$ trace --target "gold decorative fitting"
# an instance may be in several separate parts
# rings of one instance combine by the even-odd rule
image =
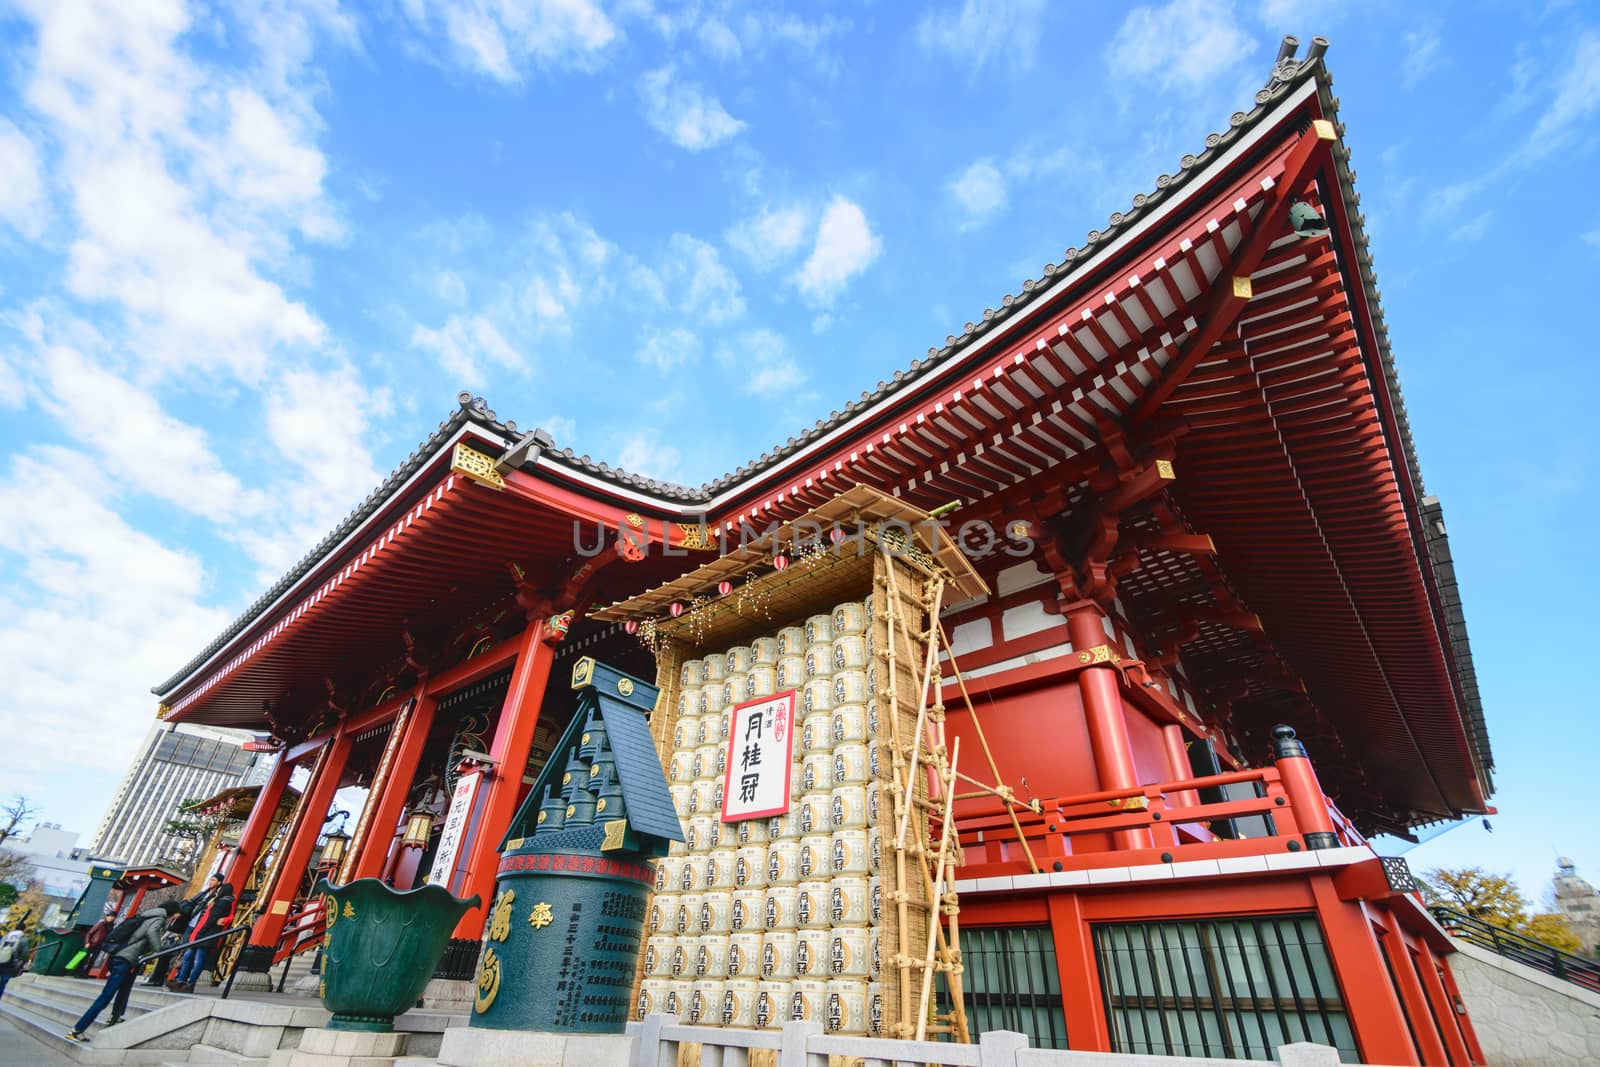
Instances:
[[[525,838],[520,838],[511,839],[507,841],[505,846],[506,850],[513,850],[521,847],[525,842]],[[544,814],[541,810],[540,814],[542,818]]]
[[[155,716],[157,720],[164,720],[172,711],[170,705],[163,703],[159,705]]]
[[[1253,289],[1250,277],[1246,276],[1233,276],[1232,281],[1233,297],[1248,300],[1253,297]]]
[[[547,902],[540,902],[534,905],[529,917],[529,925],[536,930],[549,926],[553,921],[553,909]]]
[[[1148,806],[1148,798],[1141,796],[1134,797],[1113,799],[1107,802],[1110,807],[1123,810],[1145,810]]]
[[[641,529],[644,525],[644,519],[636,513],[630,513],[625,516],[625,521],[627,525],[635,529]]]
[[[601,847],[601,851],[608,851],[618,849],[623,847],[627,824],[626,820],[618,819],[606,823],[604,829],[605,834]]]
[[[451,470],[479,483],[502,491],[505,487],[504,479],[496,468],[494,460],[489,456],[474,449],[463,443],[457,443],[452,455]]]
[[[634,690],[634,684],[630,679],[622,678],[617,681],[617,690],[620,695],[625,697],[631,695]]]
[[[485,947],[479,964],[474,1001],[474,1013],[483,1014],[491,1007],[497,997],[501,981],[500,962],[492,947]]]
[[[1077,657],[1079,664],[1108,663],[1121,663],[1122,656],[1108,645],[1103,644],[1077,653]]]
[[[676,523],[681,536],[681,547],[689,549],[711,549],[716,547],[709,534],[709,530],[704,524]]]
[[[590,684],[595,666],[595,660],[591,657],[583,657],[574,664],[571,685],[575,689]]]
[[[569,785],[571,781],[571,776],[570,772],[564,772],[562,782],[563,786]]]
[[[546,811],[541,810],[538,814],[536,821],[538,825],[543,825],[547,819],[548,815]]]
[[[586,731],[581,736],[580,743],[586,745],[590,743],[591,739],[590,733]]]
[[[605,812],[607,802],[606,798],[602,797],[597,801],[596,812],[597,814]]]
[[[575,810],[575,805],[569,805],[566,810],[565,815],[569,818],[575,816],[576,808]]]
[[[355,918],[357,914],[352,902],[345,902],[341,913],[343,918]]]
[[[1165,459],[1159,459],[1155,461],[1155,466],[1158,477],[1167,480],[1171,480],[1175,479],[1175,467],[1173,461]]]
[[[601,764],[597,763],[590,766],[590,776],[593,777],[599,775],[602,769]]]
[[[515,891],[508,889],[497,896],[491,910],[491,916],[488,934],[489,939],[495,941],[504,941],[509,935]]]
[[[1313,121],[1312,126],[1318,140],[1329,141],[1336,140],[1337,135],[1334,123],[1326,119],[1318,119]]]

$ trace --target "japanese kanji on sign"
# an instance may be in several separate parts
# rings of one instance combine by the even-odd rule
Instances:
[[[732,822],[787,813],[789,809],[796,692],[792,690],[738,705],[732,709],[729,727],[729,744],[721,821]]]

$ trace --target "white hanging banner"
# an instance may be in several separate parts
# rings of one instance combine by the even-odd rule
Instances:
[[[722,821],[733,822],[788,813],[790,800],[796,692],[789,691],[741,704],[731,710]]]
[[[471,815],[477,789],[482,772],[475,772],[458,778],[440,835],[439,844],[426,882],[449,887],[459,848]]]

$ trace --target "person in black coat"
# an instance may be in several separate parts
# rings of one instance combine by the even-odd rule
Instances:
[[[235,903],[233,886],[226,882],[221,882],[214,895],[191,922],[188,940],[192,946],[183,953],[177,976],[167,986],[175,992],[193,992],[195,982],[205,971],[217,942],[195,945],[194,943],[225,930],[232,921]]]

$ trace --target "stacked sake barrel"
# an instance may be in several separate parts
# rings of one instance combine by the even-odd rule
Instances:
[[[665,1011],[701,1024],[776,1029],[791,1020],[816,1020],[835,1033],[879,1034],[881,965],[876,932],[882,914],[880,812],[890,799],[878,779],[888,757],[878,740],[869,599],[846,603],[749,644],[684,662],[668,771],[673,796],[687,839],[658,864],[637,1014]],[[730,712],[737,704],[791,690],[797,693],[790,810],[773,818],[720,823]]]

